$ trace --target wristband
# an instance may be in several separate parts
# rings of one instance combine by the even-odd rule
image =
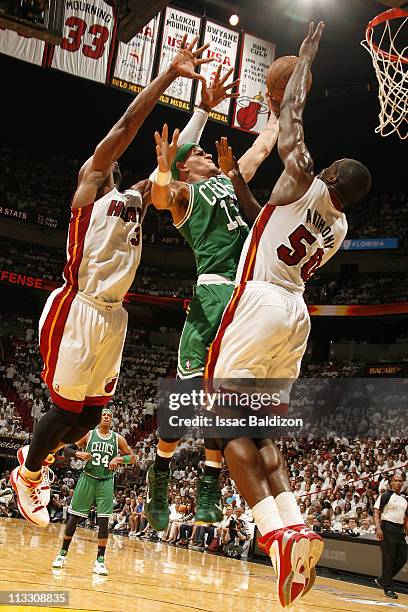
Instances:
[[[166,186],[170,184],[171,180],[171,173],[170,171],[166,172],[161,172],[163,171],[158,170],[155,178],[154,181],[157,185],[162,186]]]
[[[125,455],[121,458],[123,459],[123,463],[126,464],[130,464],[131,460],[131,455]]]

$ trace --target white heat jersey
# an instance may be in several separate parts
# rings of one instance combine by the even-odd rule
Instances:
[[[302,293],[306,282],[318,268],[337,252],[347,233],[347,223],[345,215],[336,206],[335,195],[331,195],[327,186],[321,179],[315,178],[310,187],[301,199],[286,206],[274,206],[268,203],[260,213],[244,245],[239,264],[236,279],[238,284],[249,280],[266,281],[296,293]]]
[[[115,188],[100,199],[83,208],[73,208],[70,221],[67,248],[67,261],[63,275],[67,284],[90,297],[109,303],[119,302],[123,300],[133,281],[141,258],[142,238],[143,203],[141,193],[130,189],[122,193]]]

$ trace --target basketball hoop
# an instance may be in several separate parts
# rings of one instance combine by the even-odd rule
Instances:
[[[379,125],[374,131],[385,137],[397,132],[402,141],[408,137],[408,11],[400,8],[386,11],[371,20],[366,29],[366,38],[361,44],[367,49],[371,56],[379,85],[379,100],[380,104]]]

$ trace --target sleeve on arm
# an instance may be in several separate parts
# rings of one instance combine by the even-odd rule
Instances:
[[[195,108],[193,115],[185,127],[180,134],[178,142],[179,146],[188,143],[194,143],[199,144],[203,131],[208,119],[208,113],[204,110],[199,108]]]

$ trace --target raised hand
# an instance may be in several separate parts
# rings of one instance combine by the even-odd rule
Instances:
[[[199,56],[210,46],[209,43],[206,44],[194,51],[193,50],[200,36],[195,36],[191,43],[187,44],[187,34],[185,34],[182,40],[180,48],[173,60],[170,67],[176,71],[179,76],[194,79],[198,79],[203,83],[205,83],[205,77],[195,71],[197,66],[213,61],[212,58],[199,59]]]
[[[317,54],[318,47],[324,28],[324,22],[320,21],[316,28],[314,22],[310,23],[308,34],[302,44],[300,48],[299,55],[300,58],[304,57],[308,57],[312,62]]]
[[[238,171],[239,169],[238,163],[232,152],[232,148],[228,145],[228,141],[226,137],[221,137],[220,142],[216,141],[216,145],[218,156],[218,166],[227,177],[229,173],[234,170]]]
[[[164,123],[161,136],[157,130],[154,135],[156,144],[156,152],[158,165],[161,172],[166,172],[170,171],[171,165],[175,157],[177,150],[180,131],[176,129],[173,134],[172,141],[169,145],[168,138],[168,125]]]
[[[223,101],[228,98],[237,98],[240,94],[237,92],[227,92],[233,89],[239,85],[240,79],[237,79],[229,84],[225,85],[226,82],[234,71],[234,68],[229,69],[221,79],[221,65],[219,65],[216,72],[212,84],[208,86],[205,80],[202,84],[201,95],[201,102],[199,106],[205,110],[209,111],[217,106]]]

